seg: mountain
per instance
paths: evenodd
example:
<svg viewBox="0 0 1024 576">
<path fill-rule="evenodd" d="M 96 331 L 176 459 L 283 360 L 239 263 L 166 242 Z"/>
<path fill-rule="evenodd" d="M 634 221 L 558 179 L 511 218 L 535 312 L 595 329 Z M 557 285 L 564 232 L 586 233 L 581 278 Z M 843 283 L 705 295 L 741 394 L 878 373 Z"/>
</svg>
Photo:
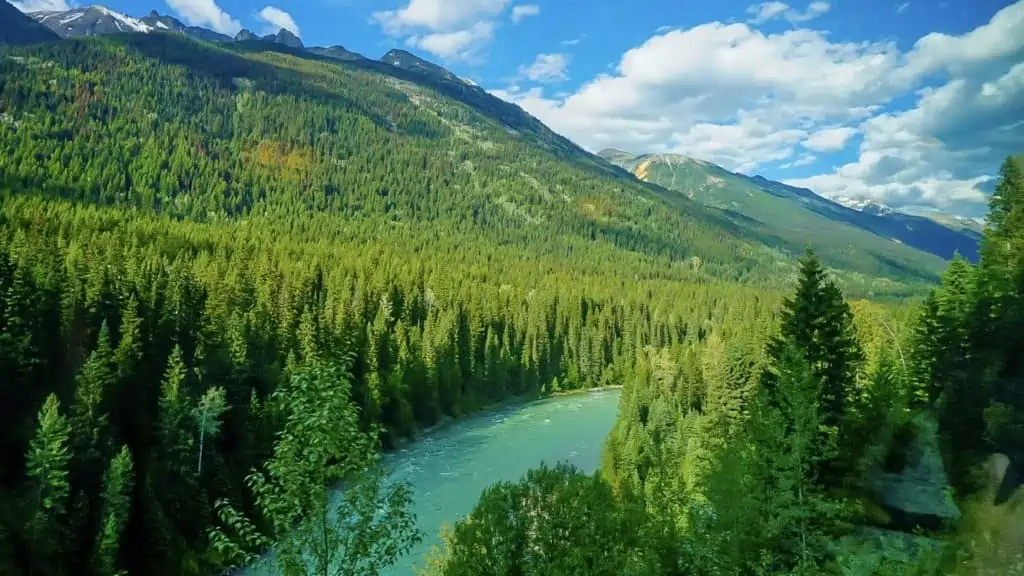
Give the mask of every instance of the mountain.
<svg viewBox="0 0 1024 576">
<path fill-rule="evenodd" d="M 422 59 L 406 51 L 399 49 L 392 49 L 379 59 L 380 61 L 398 68 L 434 77 L 438 79 L 465 84 L 471 86 L 456 75 L 444 68 L 435 64 Z"/>
<path fill-rule="evenodd" d="M 16 45 L 40 43 L 59 39 L 57 35 L 31 18 L 23 13 L 5 0 L 0 0 L 0 44 Z"/>
<path fill-rule="evenodd" d="M 499 244 L 526 254 L 570 254 L 580 267 L 612 266 L 616 274 L 684 279 L 692 276 L 779 286 L 787 282 L 804 242 L 781 242 L 728 212 L 708 208 L 664 187 L 643 183 L 555 133 L 531 115 L 442 69 L 402 51 L 392 51 L 381 61 L 339 59 L 271 42 L 200 43 L 177 34 L 121 34 L 101 42 L 79 37 L 23 54 L 64 66 L 69 76 L 117 62 L 119 66 L 98 76 L 103 82 L 60 101 L 62 107 L 46 111 L 29 107 L 10 111 L 14 121 L 46 113 L 55 123 L 20 123 L 30 134 L 0 134 L 0 174 L 17 182 L 19 189 L 44 190 L 99 202 L 127 203 L 184 217 L 230 219 L 288 204 L 319 206 L 316 212 L 351 223 L 388 221 L 430 237 L 456 237 L 480 247 Z M 899 246 L 843 258 L 822 254 L 848 288 L 865 293 L 908 293 L 936 281 L 943 264 L 940 259 Z M 2 60 L 3 73 L 27 86 L 45 86 L 41 70 Z M 89 177 L 54 171 L 48 159 L 59 152 L 67 165 L 89 166 Z M 148 143 L 145 150 L 123 153 L 125 142 Z M 162 158 L 170 148 L 178 165 L 172 172 Z M 64 131 L 41 131 L 49 126 L 65 126 Z M 32 154 L 17 147 L 32 141 Z M 3 164 L 3 158 L 20 158 L 18 163 Z"/>
<path fill-rule="evenodd" d="M 735 218 L 736 222 L 760 231 L 768 242 L 787 247 L 791 250 L 796 246 L 810 243 L 827 259 L 844 262 L 847 267 L 869 254 L 882 259 L 897 257 L 924 262 L 927 254 L 949 260 L 956 252 L 973 261 L 977 259 L 979 236 L 970 230 L 950 228 L 927 218 L 903 214 L 877 203 L 856 203 L 858 210 L 820 196 L 808 189 L 793 187 L 758 176 L 751 177 L 734 173 L 712 163 L 680 155 L 666 154 L 636 155 L 619 150 L 607 149 L 598 154 L 607 161 L 629 171 L 639 179 L 679 192 L 704 205 L 720 209 Z"/>
<path fill-rule="evenodd" d="M 347 61 L 353 61 L 366 60 L 366 58 L 360 54 L 350 51 L 339 45 L 327 47 L 313 47 L 307 48 L 308 51 L 318 55 L 338 60 Z"/>
<path fill-rule="evenodd" d="M 244 28 L 235 35 L 234 41 L 238 42 L 242 42 L 254 40 L 258 40 L 261 39 L 249 30 Z"/>
<path fill-rule="evenodd" d="M 152 30 L 158 30 L 182 33 L 197 39 L 214 42 L 232 42 L 234 38 L 197 26 L 188 26 L 173 17 L 166 15 L 161 15 L 157 11 L 153 10 L 145 17 L 140 20 Z"/>
<path fill-rule="evenodd" d="M 96 5 L 64 11 L 47 11 L 31 12 L 30 16 L 62 37 L 66 38 L 73 37 L 102 35 L 129 32 L 140 32 L 147 33 L 153 30 L 152 26 L 140 20 L 112 10 L 103 6 Z"/>
<path fill-rule="evenodd" d="M 866 213 L 882 216 L 892 214 L 896 210 L 886 205 L 869 199 L 857 198 L 851 198 L 843 196 L 835 196 L 830 198 L 832 201 L 851 209 Z"/>
<path fill-rule="evenodd" d="M 299 38 L 289 31 L 282 28 L 275 34 L 266 35 L 261 38 L 262 41 L 277 43 L 292 48 L 304 48 L 302 41 Z"/>
</svg>

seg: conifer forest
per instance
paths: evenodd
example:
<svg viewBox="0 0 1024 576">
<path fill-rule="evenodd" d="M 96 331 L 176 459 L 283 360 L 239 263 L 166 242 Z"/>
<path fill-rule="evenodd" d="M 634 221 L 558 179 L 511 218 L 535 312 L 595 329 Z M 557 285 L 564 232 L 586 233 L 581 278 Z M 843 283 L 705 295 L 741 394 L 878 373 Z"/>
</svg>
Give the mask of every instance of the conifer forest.
<svg viewBox="0 0 1024 576">
<path fill-rule="evenodd" d="M 840 246 L 794 246 L 743 227 L 736 219 L 614 168 L 480 89 L 375 63 L 343 62 L 284 47 L 213 44 L 157 32 L 90 37 L 0 50 L 0 575 L 207 575 L 264 561 L 284 575 L 377 575 L 423 537 L 410 511 L 411 487 L 389 481 L 382 456 L 434 427 L 503 403 L 595 388 L 622 386 L 619 413 L 594 474 L 554 461 L 485 490 L 470 515 L 449 526 L 423 569 L 433 576 L 686 575 L 1024 575 L 1024 496 L 1009 471 L 1024 465 L 1024 163 L 1008 157 L 1001 170 L 976 263 L 955 257 L 944 270 L 892 255 L 852 254 Z M 886 498 L 885 481 L 921 462 L 932 462 L 948 483 L 938 491 L 955 513 L 906 514 Z"/>
</svg>

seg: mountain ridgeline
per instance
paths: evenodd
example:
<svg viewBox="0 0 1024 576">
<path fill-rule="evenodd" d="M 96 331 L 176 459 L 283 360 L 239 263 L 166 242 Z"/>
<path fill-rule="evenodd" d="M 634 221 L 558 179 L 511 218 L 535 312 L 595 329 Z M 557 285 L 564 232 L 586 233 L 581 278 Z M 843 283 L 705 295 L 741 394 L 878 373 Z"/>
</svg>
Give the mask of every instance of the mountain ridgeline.
<svg viewBox="0 0 1024 576">
<path fill-rule="evenodd" d="M 606 160 L 629 171 L 639 179 L 677 191 L 702 204 L 720 209 L 784 245 L 811 244 L 818 248 L 824 258 L 838 258 L 852 246 L 881 255 L 909 252 L 895 244 L 901 244 L 949 260 L 957 253 L 973 262 L 977 260 L 980 232 L 962 227 L 947 226 L 933 219 L 905 214 L 870 204 L 859 210 L 825 198 L 807 189 L 795 187 L 756 176 L 752 177 L 730 172 L 716 165 L 682 155 L 668 154 L 635 155 L 618 150 L 606 149 L 598 154 Z"/>
</svg>

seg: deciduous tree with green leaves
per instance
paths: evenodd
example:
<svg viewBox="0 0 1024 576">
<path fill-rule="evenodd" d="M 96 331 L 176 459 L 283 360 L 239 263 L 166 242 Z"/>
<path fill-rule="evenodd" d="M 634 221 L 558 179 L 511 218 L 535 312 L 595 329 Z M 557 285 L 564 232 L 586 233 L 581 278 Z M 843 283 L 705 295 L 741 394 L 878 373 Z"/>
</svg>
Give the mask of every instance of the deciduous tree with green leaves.
<svg viewBox="0 0 1024 576">
<path fill-rule="evenodd" d="M 408 485 L 389 481 L 377 455 L 377 435 L 360 430 L 358 411 L 351 401 L 350 375 L 337 364 L 326 360 L 299 365 L 288 384 L 275 391 L 273 398 L 286 416 L 270 462 L 247 479 L 260 516 L 251 520 L 226 501 L 217 503 L 221 526 L 210 530 L 210 537 L 218 551 L 236 562 L 247 563 L 258 561 L 268 563 L 285 576 L 354 576 L 373 575 L 396 560 L 420 539 L 410 508 L 411 497 Z"/>
</svg>

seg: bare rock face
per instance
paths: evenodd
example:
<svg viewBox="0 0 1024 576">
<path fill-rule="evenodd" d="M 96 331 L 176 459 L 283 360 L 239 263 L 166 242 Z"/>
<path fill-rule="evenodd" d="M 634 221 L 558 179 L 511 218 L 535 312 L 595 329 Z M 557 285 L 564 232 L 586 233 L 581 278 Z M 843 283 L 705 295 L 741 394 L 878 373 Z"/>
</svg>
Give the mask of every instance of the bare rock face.
<svg viewBox="0 0 1024 576">
<path fill-rule="evenodd" d="M 910 532 L 917 528 L 942 529 L 960 517 L 961 513 L 952 496 L 937 439 L 935 421 L 927 418 L 921 418 L 916 424 L 916 434 L 905 450 L 905 465 L 901 471 L 895 472 L 876 471 L 873 476 L 873 487 L 879 503 L 892 517 L 892 527 Z"/>
</svg>

